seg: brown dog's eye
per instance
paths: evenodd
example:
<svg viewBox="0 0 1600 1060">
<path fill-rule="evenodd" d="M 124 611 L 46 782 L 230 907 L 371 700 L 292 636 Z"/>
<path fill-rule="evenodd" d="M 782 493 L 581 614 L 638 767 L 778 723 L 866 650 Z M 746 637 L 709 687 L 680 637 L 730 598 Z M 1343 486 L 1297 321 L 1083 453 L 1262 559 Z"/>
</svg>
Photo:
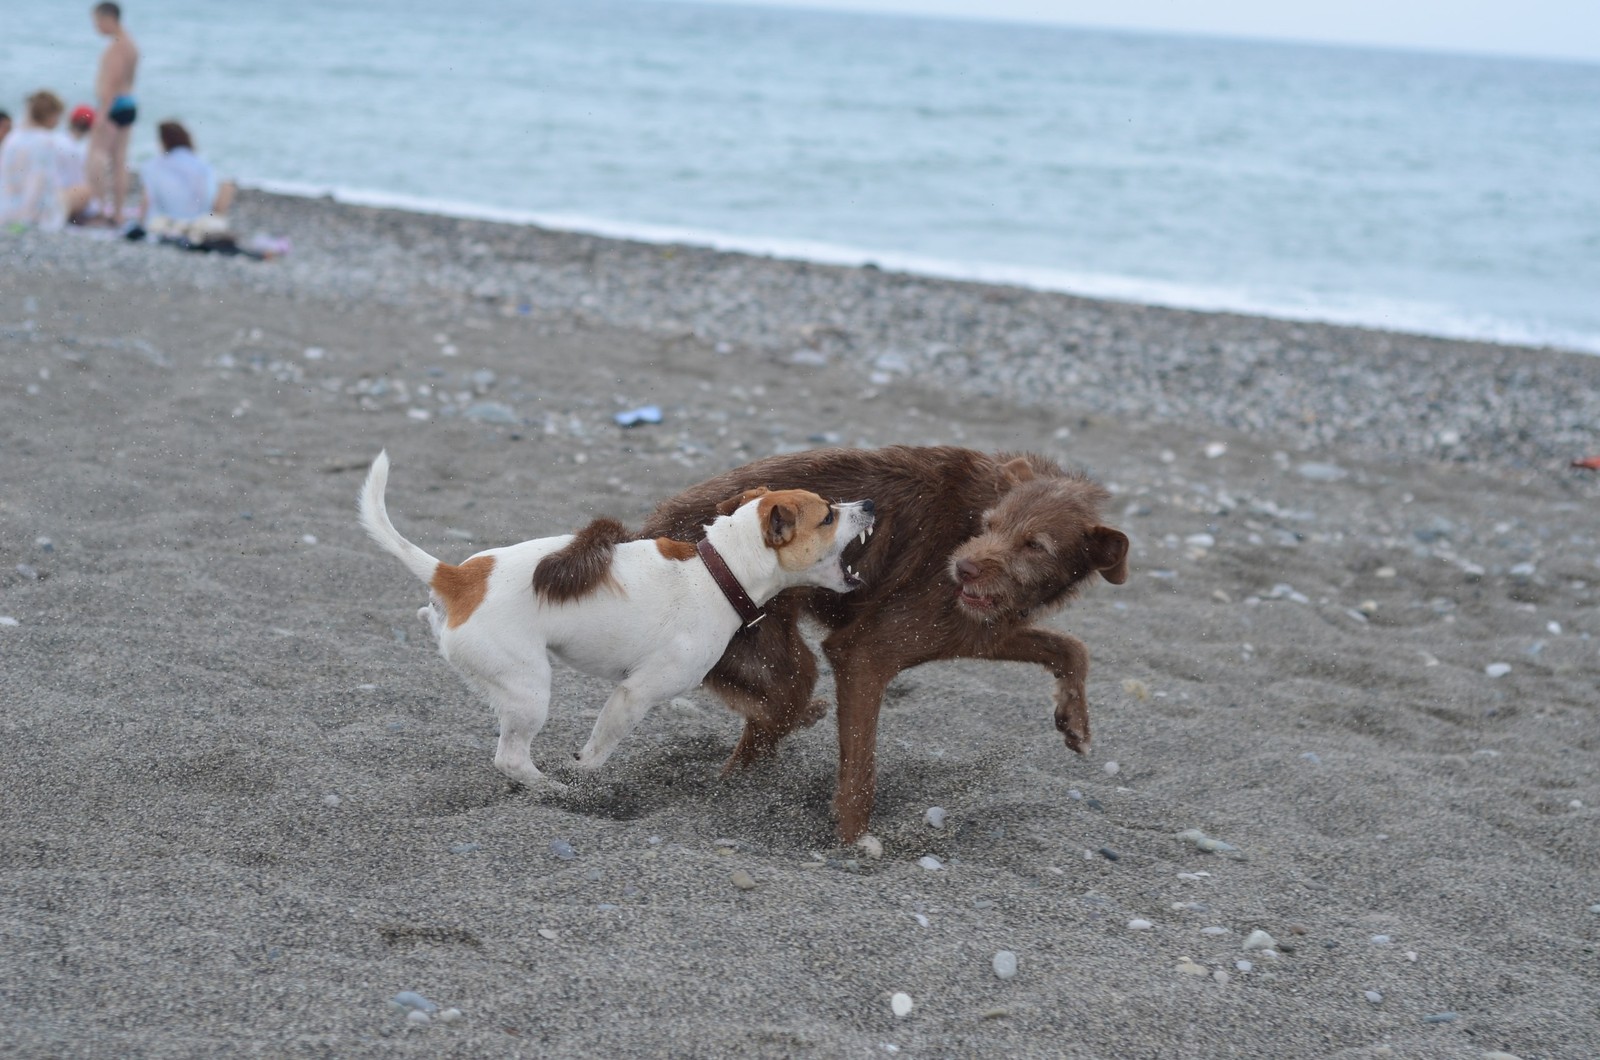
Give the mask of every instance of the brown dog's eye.
<svg viewBox="0 0 1600 1060">
<path fill-rule="evenodd" d="M 827 515 L 820 525 L 829 525 L 833 523 L 835 518 L 834 510 L 830 508 Z"/>
<path fill-rule="evenodd" d="M 1026 547 L 1031 550 L 1040 551 L 1045 551 L 1045 546 L 1039 539 L 1029 539 L 1026 543 Z"/>
</svg>

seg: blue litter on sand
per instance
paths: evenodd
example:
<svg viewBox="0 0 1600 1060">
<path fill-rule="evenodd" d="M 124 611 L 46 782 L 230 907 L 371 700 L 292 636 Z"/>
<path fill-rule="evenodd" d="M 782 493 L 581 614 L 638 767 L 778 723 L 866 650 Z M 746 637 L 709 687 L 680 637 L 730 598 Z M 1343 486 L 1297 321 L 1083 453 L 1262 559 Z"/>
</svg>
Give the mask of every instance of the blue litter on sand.
<svg viewBox="0 0 1600 1060">
<path fill-rule="evenodd" d="M 662 414 L 660 408 L 654 405 L 646 405 L 638 408 L 616 413 L 613 418 L 617 424 L 625 428 L 637 426 L 643 424 L 659 424 L 662 420 Z"/>
</svg>

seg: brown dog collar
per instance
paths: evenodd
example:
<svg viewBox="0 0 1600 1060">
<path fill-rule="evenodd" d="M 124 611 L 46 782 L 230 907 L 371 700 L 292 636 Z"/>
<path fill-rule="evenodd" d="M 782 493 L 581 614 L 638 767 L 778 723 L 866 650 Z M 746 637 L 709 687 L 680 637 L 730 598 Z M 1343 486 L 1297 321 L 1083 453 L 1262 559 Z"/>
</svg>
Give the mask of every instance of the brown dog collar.
<svg viewBox="0 0 1600 1060">
<path fill-rule="evenodd" d="M 698 554 L 720 589 L 747 627 L 755 624 L 765 617 L 765 612 L 754 603 L 719 553 L 707 538 L 701 538 L 696 547 Z"/>
</svg>

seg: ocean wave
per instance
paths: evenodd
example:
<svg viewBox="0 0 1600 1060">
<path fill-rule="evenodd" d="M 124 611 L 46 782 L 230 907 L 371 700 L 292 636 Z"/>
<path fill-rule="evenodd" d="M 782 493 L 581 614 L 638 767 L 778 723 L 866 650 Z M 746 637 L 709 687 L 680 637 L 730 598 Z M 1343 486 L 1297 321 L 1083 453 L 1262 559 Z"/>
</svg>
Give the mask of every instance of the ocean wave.
<svg viewBox="0 0 1600 1060">
<path fill-rule="evenodd" d="M 446 217 L 535 226 L 554 230 L 662 245 L 678 245 L 848 267 L 872 266 L 932 278 L 1006 286 L 1184 310 L 1234 313 L 1297 321 L 1343 325 L 1498 344 L 1556 348 L 1600 355 L 1600 335 L 1533 322 L 1512 320 L 1459 307 L 1369 295 L 1259 290 L 1241 286 L 1199 284 L 1026 265 L 955 261 L 894 251 L 872 250 L 813 240 L 727 233 L 695 228 L 501 207 L 471 202 L 368 189 L 268 179 L 247 180 L 248 185 L 271 193 L 310 198 L 328 198 L 351 205 L 395 209 Z"/>
</svg>

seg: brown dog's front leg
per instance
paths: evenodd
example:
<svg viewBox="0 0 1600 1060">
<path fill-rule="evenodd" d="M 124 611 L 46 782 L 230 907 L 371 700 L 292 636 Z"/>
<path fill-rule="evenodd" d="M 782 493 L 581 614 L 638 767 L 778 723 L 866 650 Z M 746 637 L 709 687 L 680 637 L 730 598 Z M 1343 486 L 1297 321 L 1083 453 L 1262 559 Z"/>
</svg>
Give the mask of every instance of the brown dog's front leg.
<svg viewBox="0 0 1600 1060">
<path fill-rule="evenodd" d="M 871 658 L 866 652 L 847 649 L 829 642 L 823 644 L 835 671 L 839 733 L 839 776 L 835 807 L 838 817 L 838 836 L 843 843 L 852 843 L 867 831 L 875 797 L 875 755 L 878 718 L 884 693 L 897 668 L 879 658 Z"/>
<path fill-rule="evenodd" d="M 1013 661 L 1034 663 L 1046 667 L 1056 678 L 1054 723 L 1070 749 L 1081 754 L 1088 748 L 1091 738 L 1085 686 L 1089 665 L 1089 656 L 1086 646 L 1075 637 L 1047 629 L 1025 627 L 1017 630 L 986 653 L 985 657 L 1000 661 Z"/>
</svg>

